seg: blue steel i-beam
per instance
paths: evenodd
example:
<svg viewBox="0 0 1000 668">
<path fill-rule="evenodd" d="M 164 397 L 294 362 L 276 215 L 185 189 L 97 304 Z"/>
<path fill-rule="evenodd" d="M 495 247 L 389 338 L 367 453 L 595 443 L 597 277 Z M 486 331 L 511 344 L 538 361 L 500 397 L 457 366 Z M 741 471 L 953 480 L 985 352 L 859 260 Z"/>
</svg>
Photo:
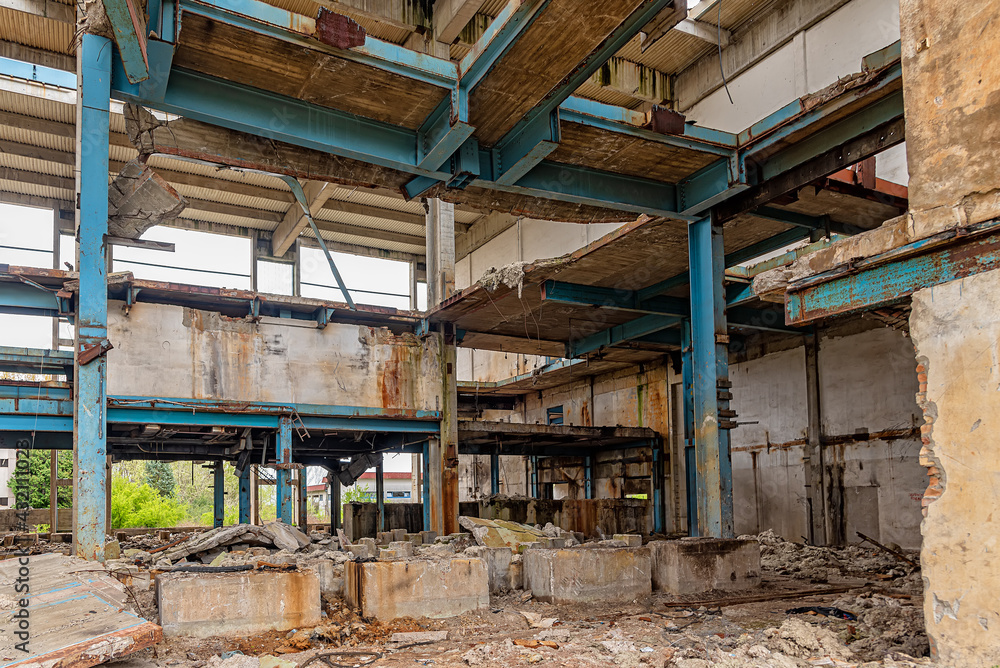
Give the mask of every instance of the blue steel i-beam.
<svg viewBox="0 0 1000 668">
<path fill-rule="evenodd" d="M 423 450 L 421 458 L 421 465 L 422 469 L 421 480 L 421 495 L 423 515 L 423 527 L 425 531 L 431 531 L 430 487 L 429 483 L 430 465 L 430 441 L 423 443 Z"/>
<path fill-rule="evenodd" d="M 681 325 L 682 335 L 681 341 L 682 351 L 682 402 L 683 414 L 686 505 L 689 536 L 698 536 L 697 513 L 697 483 L 695 450 L 693 437 L 694 433 L 694 419 L 691 329 L 691 323 L 689 319 L 685 319 Z"/>
<path fill-rule="evenodd" d="M 499 454 L 491 454 L 490 457 L 491 483 L 491 495 L 498 495 L 500 492 L 500 475 Z"/>
<path fill-rule="evenodd" d="M 655 533 L 665 533 L 665 513 L 663 505 L 664 496 L 663 493 L 664 473 L 663 468 L 662 445 L 656 442 L 652 447 L 653 461 L 652 469 L 654 478 L 652 486 L 653 494 L 653 506 L 654 528 Z"/>
<path fill-rule="evenodd" d="M 384 470 L 384 459 L 382 453 L 379 453 L 375 469 L 377 506 L 377 531 L 381 532 L 385 532 L 385 493 Z"/>
<path fill-rule="evenodd" d="M 707 217 L 689 225 L 690 290 L 692 311 L 692 376 L 698 505 L 697 520 L 699 535 L 721 538 L 733 538 L 732 478 L 728 431 L 720 423 L 720 411 L 728 409 L 728 400 L 722 400 L 720 390 L 728 392 L 728 339 L 725 313 L 723 227 Z"/>
<path fill-rule="evenodd" d="M 107 531 L 106 504 L 107 483 L 106 466 L 106 358 L 99 350 L 107 340 L 107 281 L 104 237 L 107 232 L 108 209 L 109 121 L 112 43 L 107 38 L 84 34 L 78 52 L 79 87 L 77 109 L 79 241 L 77 265 L 80 275 L 75 348 L 76 354 L 74 369 L 76 390 L 74 406 L 74 535 L 76 555 L 85 559 L 103 561 L 105 536 Z M 81 352 L 94 351 L 99 353 L 85 364 L 80 361 Z"/>
<path fill-rule="evenodd" d="M 224 526 L 225 502 L 224 479 L 224 462 L 219 461 L 214 465 L 213 476 L 213 526 L 216 528 Z"/>
<path fill-rule="evenodd" d="M 302 532 L 308 533 L 308 507 L 307 503 L 308 499 L 308 477 L 306 467 L 297 471 L 296 481 L 297 505 L 298 511 L 297 524 Z"/>
<path fill-rule="evenodd" d="M 585 499 L 593 499 L 593 485 L 592 462 L 592 457 L 586 456 L 584 462 L 585 488 Z"/>
<path fill-rule="evenodd" d="M 530 481 L 530 488 L 531 498 L 535 499 L 539 499 L 538 472 L 538 456 L 531 456 L 530 459 L 531 470 Z"/>
<path fill-rule="evenodd" d="M 251 521 L 250 503 L 251 499 L 251 469 L 248 463 L 239 474 L 239 524 L 249 524 Z"/>
<path fill-rule="evenodd" d="M 290 417 L 281 417 L 279 421 L 278 432 L 276 443 L 277 447 L 276 460 L 278 467 L 276 477 L 277 518 L 289 526 L 293 523 L 293 492 L 291 484 L 292 442 L 292 426 Z"/>
</svg>

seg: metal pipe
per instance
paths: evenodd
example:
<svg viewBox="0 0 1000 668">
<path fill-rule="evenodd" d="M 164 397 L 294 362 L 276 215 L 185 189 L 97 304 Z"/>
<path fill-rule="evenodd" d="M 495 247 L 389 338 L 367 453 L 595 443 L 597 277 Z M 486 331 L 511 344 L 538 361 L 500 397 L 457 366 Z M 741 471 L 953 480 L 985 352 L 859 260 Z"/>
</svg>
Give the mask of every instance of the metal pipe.
<svg viewBox="0 0 1000 668">
<path fill-rule="evenodd" d="M 430 477 L 430 440 L 424 444 L 421 460 L 422 470 L 422 488 L 421 492 L 423 511 L 423 522 L 424 530 L 431 531 L 431 520 Z"/>
</svg>

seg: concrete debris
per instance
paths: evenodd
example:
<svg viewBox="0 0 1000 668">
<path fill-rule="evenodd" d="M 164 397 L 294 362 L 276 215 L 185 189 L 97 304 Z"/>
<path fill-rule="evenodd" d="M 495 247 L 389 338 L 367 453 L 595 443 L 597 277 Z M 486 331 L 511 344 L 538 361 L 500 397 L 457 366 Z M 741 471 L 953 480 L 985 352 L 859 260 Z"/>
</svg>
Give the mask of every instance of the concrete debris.
<svg viewBox="0 0 1000 668">
<path fill-rule="evenodd" d="M 845 596 L 837 600 L 833 605 L 854 613 L 858 617 L 857 638 L 851 641 L 850 648 L 860 658 L 866 660 L 877 660 L 893 650 L 900 651 L 912 656 L 922 656 L 929 653 L 929 644 L 925 629 L 922 606 L 913 604 L 905 598 L 901 599 L 870 592 L 853 597 Z"/>
<path fill-rule="evenodd" d="M 133 159 L 125 165 L 109 186 L 109 209 L 108 232 L 111 236 L 130 239 L 138 239 L 146 230 L 174 219 L 186 208 L 187 203 L 182 196 L 161 177 L 145 164 L 145 160 Z"/>
<path fill-rule="evenodd" d="M 275 537 L 273 533 L 266 528 L 252 525 L 241 524 L 236 526 L 222 527 L 194 535 L 185 541 L 167 550 L 157 557 L 157 561 L 164 560 L 173 563 L 199 553 L 211 551 L 216 548 L 242 543 L 258 546 L 274 545 Z"/>
<path fill-rule="evenodd" d="M 512 289 L 517 289 L 519 299 L 523 289 L 525 269 L 530 263 L 522 262 L 515 262 L 498 268 L 491 267 L 485 271 L 478 283 L 490 292 L 495 292 L 501 284 Z"/>
<path fill-rule="evenodd" d="M 285 524 L 279 520 L 265 524 L 265 528 L 273 535 L 273 543 L 276 547 L 293 552 L 306 547 L 311 544 L 311 539 L 296 527 Z"/>
<path fill-rule="evenodd" d="M 741 536 L 739 540 L 757 540 L 761 547 L 761 566 L 763 570 L 788 575 L 807 577 L 822 583 L 833 577 L 848 575 L 867 577 L 877 574 L 883 579 L 914 577 L 914 569 L 889 554 L 875 548 L 853 545 L 841 548 L 811 546 L 784 540 L 770 529 L 758 535 Z M 909 557 L 917 562 L 919 556 L 914 554 Z"/>
<path fill-rule="evenodd" d="M 576 536 L 549 523 L 543 529 L 507 520 L 493 520 L 462 516 L 459 520 L 460 525 L 471 533 L 477 544 L 484 547 L 507 547 L 519 552 L 531 546 L 552 548 L 571 547 L 578 544 Z"/>
</svg>

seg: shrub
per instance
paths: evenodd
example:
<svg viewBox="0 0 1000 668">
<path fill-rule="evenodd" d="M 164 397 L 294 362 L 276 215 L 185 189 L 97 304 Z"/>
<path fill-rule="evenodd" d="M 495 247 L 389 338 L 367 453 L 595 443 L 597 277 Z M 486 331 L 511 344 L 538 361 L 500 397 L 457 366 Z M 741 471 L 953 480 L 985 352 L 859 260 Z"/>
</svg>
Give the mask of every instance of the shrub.
<svg viewBox="0 0 1000 668">
<path fill-rule="evenodd" d="M 162 497 L 158 492 L 146 483 L 139 484 L 117 475 L 112 478 L 112 528 L 145 527 L 174 527 L 186 514 L 186 507 L 174 499 Z"/>
</svg>

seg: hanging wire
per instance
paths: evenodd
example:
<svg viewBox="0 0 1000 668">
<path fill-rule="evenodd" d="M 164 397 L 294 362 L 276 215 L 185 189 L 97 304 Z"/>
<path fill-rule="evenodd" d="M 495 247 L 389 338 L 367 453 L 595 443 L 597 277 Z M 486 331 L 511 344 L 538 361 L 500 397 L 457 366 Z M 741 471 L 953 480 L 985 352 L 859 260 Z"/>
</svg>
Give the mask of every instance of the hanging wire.
<svg viewBox="0 0 1000 668">
<path fill-rule="evenodd" d="M 728 88 L 728 84 L 724 70 L 722 55 L 722 37 L 721 18 L 722 0 L 719 0 L 718 5 L 717 23 L 718 33 L 718 37 L 717 42 L 719 59 L 720 71 L 725 89 L 728 97 L 731 104 L 735 104 Z"/>
</svg>

